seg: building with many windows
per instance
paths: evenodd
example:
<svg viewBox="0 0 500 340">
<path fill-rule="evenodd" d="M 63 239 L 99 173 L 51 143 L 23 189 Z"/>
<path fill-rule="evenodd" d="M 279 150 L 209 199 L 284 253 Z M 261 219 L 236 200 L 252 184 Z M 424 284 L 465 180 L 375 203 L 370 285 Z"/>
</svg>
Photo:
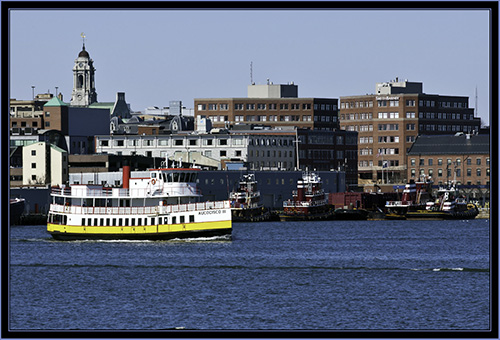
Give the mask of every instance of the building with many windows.
<svg viewBox="0 0 500 340">
<path fill-rule="evenodd" d="M 423 87 L 422 83 L 399 81 L 396 77 L 395 81 L 376 84 L 375 94 L 340 97 L 340 123 L 341 129 L 358 132 L 358 171 L 361 182 L 368 184 L 375 183 L 399 183 L 408 181 L 406 155 L 418 135 L 452 134 L 458 132 L 471 133 L 480 129 L 480 119 L 474 116 L 474 109 L 469 108 L 468 97 L 456 96 L 447 96 L 423 93 Z"/>
<path fill-rule="evenodd" d="M 211 120 L 214 128 L 225 128 L 239 124 L 252 124 L 269 126 L 273 128 L 293 127 L 323 130 L 332 130 L 339 127 L 338 122 L 338 99 L 316 98 L 299 98 L 297 85 L 291 84 L 277 85 L 269 83 L 265 85 L 248 85 L 248 98 L 219 98 L 195 99 L 195 116 L 205 116 Z"/>
<path fill-rule="evenodd" d="M 420 135 L 407 153 L 408 179 L 417 180 L 423 176 L 432 178 L 436 186 L 445 185 L 449 183 L 455 183 L 458 187 L 460 192 L 469 199 L 476 199 L 482 205 L 489 200 L 490 172 L 490 134 L 470 134 L 458 133 L 454 135 Z"/>
<path fill-rule="evenodd" d="M 202 165 L 204 161 L 214 160 L 220 164 L 219 169 L 226 162 L 245 162 L 250 170 L 293 170 L 296 164 L 295 149 L 296 132 L 292 130 L 288 131 L 280 130 L 274 131 L 264 130 L 256 131 L 234 130 L 230 132 L 224 131 L 220 133 L 190 133 L 166 135 L 103 135 L 95 137 L 95 152 L 122 155 L 143 155 L 149 157 L 158 157 L 172 159 L 176 161 L 181 158 L 186 162 Z M 185 156 L 192 157 L 196 154 L 204 157 L 199 159 L 193 158 L 189 159 Z M 210 162 L 209 167 L 214 163 Z"/>
<path fill-rule="evenodd" d="M 312 170 L 330 171 L 335 170 L 345 172 L 346 184 L 348 190 L 354 190 L 358 183 L 357 168 L 358 161 L 357 150 L 357 139 L 358 133 L 354 131 L 337 130 L 335 131 L 325 131 L 305 129 L 297 129 L 298 139 L 299 168 L 303 170 L 307 169 Z"/>
</svg>

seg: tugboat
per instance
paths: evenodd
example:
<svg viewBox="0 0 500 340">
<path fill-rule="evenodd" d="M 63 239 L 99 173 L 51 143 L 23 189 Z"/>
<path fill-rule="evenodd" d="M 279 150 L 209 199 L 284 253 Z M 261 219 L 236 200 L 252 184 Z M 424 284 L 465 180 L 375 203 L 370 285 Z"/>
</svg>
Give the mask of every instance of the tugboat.
<svg viewBox="0 0 500 340">
<path fill-rule="evenodd" d="M 232 217 L 234 222 L 256 222 L 265 221 L 270 219 L 271 213 L 260 203 L 260 193 L 257 189 L 257 182 L 253 173 L 242 175 L 238 185 L 237 190 L 231 192 L 229 196 L 231 203 L 231 207 Z"/>
<path fill-rule="evenodd" d="M 25 204 L 25 199 L 21 198 L 11 198 L 9 201 L 9 209 L 10 225 L 16 225 L 20 223 L 22 213 L 24 212 Z"/>
<path fill-rule="evenodd" d="M 201 195 L 196 186 L 196 179 L 200 169 L 188 168 L 168 168 L 150 169 L 147 177 L 130 178 L 130 166 L 123 166 L 123 184 L 121 188 L 113 188 L 100 185 L 75 185 L 52 188 L 51 193 L 52 202 L 48 213 L 47 230 L 55 240 L 84 240 L 88 239 L 137 240 L 165 240 L 177 238 L 192 238 L 231 235 L 232 227 L 230 201 L 200 202 Z"/>
<path fill-rule="evenodd" d="M 302 174 L 302 178 L 297 181 L 297 190 L 292 193 L 294 199 L 283 202 L 283 212 L 279 215 L 280 221 L 293 221 L 316 220 L 326 220 L 331 218 L 333 214 L 331 207 L 328 203 L 327 197 L 322 187 L 322 181 L 320 177 L 313 172 L 306 171 Z"/>
<path fill-rule="evenodd" d="M 463 197 L 459 197 L 455 182 L 445 187 L 440 187 L 437 192 L 437 197 L 435 201 L 428 201 L 426 204 L 425 209 L 421 209 L 416 211 L 410 211 L 406 214 L 408 219 L 474 219 L 479 213 L 478 208 L 472 203 L 467 203 Z"/>
<path fill-rule="evenodd" d="M 427 180 L 423 179 L 417 183 L 410 179 L 410 183 L 406 184 L 402 194 L 401 200 L 397 201 L 387 201 L 385 207 L 387 211 L 385 217 L 387 219 L 397 219 L 402 220 L 406 219 L 409 212 L 413 212 L 425 210 L 428 201 L 432 200 L 431 193 L 433 181 L 430 177 Z"/>
</svg>

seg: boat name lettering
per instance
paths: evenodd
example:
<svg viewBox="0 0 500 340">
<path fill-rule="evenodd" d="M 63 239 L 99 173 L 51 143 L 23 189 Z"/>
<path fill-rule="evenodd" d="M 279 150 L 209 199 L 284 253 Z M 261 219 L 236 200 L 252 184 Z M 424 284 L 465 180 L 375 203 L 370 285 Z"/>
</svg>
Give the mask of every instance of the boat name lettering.
<svg viewBox="0 0 500 340">
<path fill-rule="evenodd" d="M 219 214 L 224 213 L 224 210 L 220 210 L 220 209 L 218 210 L 213 210 L 203 211 L 199 212 L 199 215 L 204 215 L 215 214 Z"/>
</svg>

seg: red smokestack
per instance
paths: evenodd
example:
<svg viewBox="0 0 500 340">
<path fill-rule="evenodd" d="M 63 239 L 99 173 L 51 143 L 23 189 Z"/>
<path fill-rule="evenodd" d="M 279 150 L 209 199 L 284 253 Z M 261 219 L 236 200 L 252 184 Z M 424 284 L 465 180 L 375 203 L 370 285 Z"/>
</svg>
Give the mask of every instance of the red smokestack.
<svg viewBox="0 0 500 340">
<path fill-rule="evenodd" d="M 125 189 L 127 189 L 129 188 L 130 170 L 130 166 L 126 165 L 125 165 L 123 167 L 123 183 L 122 187 Z"/>
</svg>

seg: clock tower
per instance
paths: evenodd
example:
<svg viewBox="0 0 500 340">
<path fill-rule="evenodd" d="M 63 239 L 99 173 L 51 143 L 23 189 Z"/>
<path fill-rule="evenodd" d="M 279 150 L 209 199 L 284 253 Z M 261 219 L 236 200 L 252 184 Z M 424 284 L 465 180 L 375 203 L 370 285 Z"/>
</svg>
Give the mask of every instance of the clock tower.
<svg viewBox="0 0 500 340">
<path fill-rule="evenodd" d="M 93 61 L 90 57 L 88 52 L 85 49 L 85 44 L 83 41 L 83 47 L 76 60 L 73 69 L 73 75 L 74 81 L 72 94 L 70 104 L 72 106 L 88 106 L 97 101 L 97 94 L 95 90 L 95 69 L 93 65 Z"/>
</svg>

